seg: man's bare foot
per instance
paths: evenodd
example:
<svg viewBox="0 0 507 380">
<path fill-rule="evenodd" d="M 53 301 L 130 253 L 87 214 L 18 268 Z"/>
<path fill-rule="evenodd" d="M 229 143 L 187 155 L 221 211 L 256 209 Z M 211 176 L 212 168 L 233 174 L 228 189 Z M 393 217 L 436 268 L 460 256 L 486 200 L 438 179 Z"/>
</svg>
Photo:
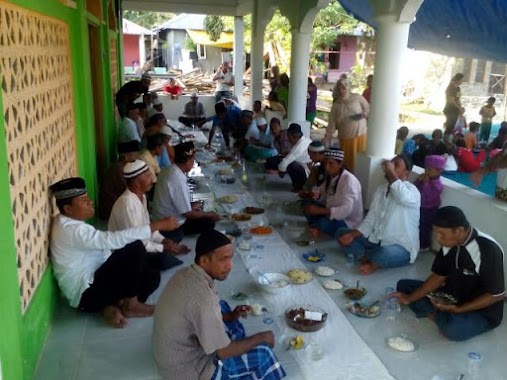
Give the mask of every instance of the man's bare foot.
<svg viewBox="0 0 507 380">
<path fill-rule="evenodd" d="M 318 239 L 321 235 L 321 234 L 320 230 L 314 227 L 310 227 L 312 228 L 309 228 L 309 233 L 313 239 Z"/>
<path fill-rule="evenodd" d="M 369 262 L 361 265 L 360 266 L 360 273 L 364 275 L 366 275 L 370 274 L 374 272 L 378 269 L 378 266 L 373 263 Z"/>
<path fill-rule="evenodd" d="M 114 306 L 110 305 L 105 307 L 102 312 L 105 320 L 107 324 L 113 327 L 118 328 L 123 328 L 128 323 L 126 318 L 123 315 L 120 309 L 116 306 Z"/>
<path fill-rule="evenodd" d="M 154 305 L 145 304 L 138 301 L 137 297 L 133 297 L 131 298 L 126 298 L 120 302 L 120 309 L 124 316 L 128 318 L 144 317 L 148 317 L 152 315 L 154 311 L 155 307 Z"/>
</svg>

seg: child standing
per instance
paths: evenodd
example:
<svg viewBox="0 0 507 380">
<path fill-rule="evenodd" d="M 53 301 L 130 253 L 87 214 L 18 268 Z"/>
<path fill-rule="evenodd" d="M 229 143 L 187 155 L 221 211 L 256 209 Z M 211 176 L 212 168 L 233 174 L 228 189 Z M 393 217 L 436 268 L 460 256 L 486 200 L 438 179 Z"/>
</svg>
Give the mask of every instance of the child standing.
<svg viewBox="0 0 507 380">
<path fill-rule="evenodd" d="M 485 105 L 481 109 L 479 113 L 482 117 L 479 136 L 479 141 L 484 141 L 488 142 L 489 140 L 493 117 L 496 115 L 496 111 L 494 107 L 494 104 L 496 100 L 494 97 L 490 97 Z"/>
<path fill-rule="evenodd" d="M 420 231 L 420 243 L 421 251 L 425 251 L 431 249 L 431 235 L 434 216 L 441 203 L 440 196 L 443 189 L 443 186 L 440 179 L 440 176 L 445 167 L 446 159 L 444 156 L 434 155 L 430 155 L 425 157 L 425 173 L 421 174 L 416 180 L 414 184 L 419 190 L 421 194 Z"/>
</svg>

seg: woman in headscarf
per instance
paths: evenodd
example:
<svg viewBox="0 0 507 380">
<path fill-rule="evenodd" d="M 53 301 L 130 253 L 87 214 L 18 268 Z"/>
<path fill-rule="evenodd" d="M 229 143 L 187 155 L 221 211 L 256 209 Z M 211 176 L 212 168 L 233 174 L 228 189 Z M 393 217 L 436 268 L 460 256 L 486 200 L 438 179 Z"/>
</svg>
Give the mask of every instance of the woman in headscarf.
<svg viewBox="0 0 507 380">
<path fill-rule="evenodd" d="M 329 121 L 323 142 L 326 147 L 331 146 L 335 130 L 338 130 L 338 136 L 340 148 L 344 151 L 344 165 L 349 171 L 354 171 L 356 156 L 357 152 L 365 152 L 366 146 L 367 119 L 369 111 L 369 105 L 362 95 L 350 92 L 348 80 L 344 79 L 340 79 L 337 83 L 337 97 L 332 106 L 329 117 Z"/>
<path fill-rule="evenodd" d="M 445 92 L 446 98 L 446 104 L 444 108 L 443 112 L 446 118 L 445 126 L 444 139 L 446 141 L 450 141 L 453 130 L 457 122 L 459 116 L 463 115 L 464 109 L 461 104 L 460 97 L 461 99 L 461 92 L 460 85 L 462 84 L 464 76 L 462 73 L 456 73 L 452 78 Z"/>
</svg>

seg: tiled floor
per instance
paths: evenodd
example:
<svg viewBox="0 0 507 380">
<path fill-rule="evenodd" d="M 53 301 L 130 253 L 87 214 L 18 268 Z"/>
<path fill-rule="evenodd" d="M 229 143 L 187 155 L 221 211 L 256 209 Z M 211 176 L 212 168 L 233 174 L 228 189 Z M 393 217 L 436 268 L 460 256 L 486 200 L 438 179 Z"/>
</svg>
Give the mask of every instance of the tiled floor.
<svg viewBox="0 0 507 380">
<path fill-rule="evenodd" d="M 88 380 L 133 379 L 140 380 L 159 379 L 152 357 L 151 342 L 152 318 L 131 319 L 126 329 L 118 330 L 106 327 L 98 315 L 84 315 L 70 308 L 62 301 L 59 307 L 35 376 L 36 380 Z M 400 380 L 456 380 L 461 374 L 466 374 L 468 364 L 467 353 L 475 350 L 483 355 L 479 380 L 496 380 L 507 379 L 507 327 L 505 323 L 493 331 L 466 342 L 456 343 L 445 341 L 438 333 L 434 325 L 427 320 L 416 320 L 408 309 L 403 309 L 396 324 L 399 331 L 409 333 L 419 344 L 419 348 L 415 353 L 404 354 L 391 351 L 385 346 L 386 322 L 382 315 L 374 319 L 360 319 L 344 311 L 352 325 L 385 365 L 393 376 Z M 319 240 L 316 246 L 329 253 L 327 264 L 340 269 L 342 279 L 349 284 L 359 279 L 369 292 L 370 301 L 382 298 L 386 286 L 394 286 L 399 278 L 424 278 L 428 275 L 432 260 L 432 253 L 421 253 L 416 264 L 409 267 L 382 271 L 366 277 L 358 276 L 354 268 L 346 268 L 344 256 L 339 254 L 334 240 Z M 298 365 L 289 352 L 277 346 L 275 351 L 288 374 L 288 379 L 303 379 Z M 280 203 L 296 197 L 287 191 L 289 184 L 274 176 L 269 178 L 269 190 Z M 267 329 L 258 319 L 250 318 L 245 321 L 247 334 Z M 339 293 L 331 295 L 341 309 L 345 310 L 345 302 Z M 331 375 L 336 379 L 359 379 L 350 373 Z M 231 292 L 231 283 L 220 284 L 223 296 Z M 238 255 L 235 259 L 235 269 L 241 270 L 241 260 Z M 161 292 L 162 285 L 150 298 L 153 303 Z M 172 272 L 162 274 L 164 285 Z M 290 241 L 296 253 L 302 249 Z M 301 221 L 301 217 L 285 217 L 290 220 Z M 337 335 L 336 344 L 346 344 Z M 192 257 L 187 257 L 185 264 L 192 262 Z M 332 352 L 332 347 L 324 347 L 327 351 Z M 193 247 L 193 239 L 186 243 Z M 472 378 L 465 375 L 463 380 Z"/>
</svg>

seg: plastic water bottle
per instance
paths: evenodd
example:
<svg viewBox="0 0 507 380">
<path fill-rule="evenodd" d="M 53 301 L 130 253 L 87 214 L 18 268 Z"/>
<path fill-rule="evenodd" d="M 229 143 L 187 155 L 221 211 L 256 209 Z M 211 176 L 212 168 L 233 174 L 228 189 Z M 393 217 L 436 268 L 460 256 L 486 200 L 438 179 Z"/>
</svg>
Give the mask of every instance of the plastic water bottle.
<svg viewBox="0 0 507 380">
<path fill-rule="evenodd" d="M 480 368 L 482 360 L 482 356 L 479 353 L 475 352 L 469 352 L 468 355 L 468 368 L 467 372 L 470 377 L 470 379 L 477 380 L 480 378 Z"/>
</svg>

